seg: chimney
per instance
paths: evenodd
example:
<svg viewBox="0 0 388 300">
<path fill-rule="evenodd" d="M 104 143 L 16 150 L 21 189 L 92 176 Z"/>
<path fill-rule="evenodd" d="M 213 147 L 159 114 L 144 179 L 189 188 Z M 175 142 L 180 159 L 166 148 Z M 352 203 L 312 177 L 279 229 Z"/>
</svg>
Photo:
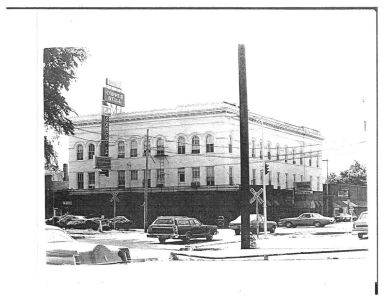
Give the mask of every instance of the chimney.
<svg viewBox="0 0 388 300">
<path fill-rule="evenodd" d="M 66 164 L 63 164 L 63 181 L 69 181 L 68 170 L 68 164 L 64 163 Z"/>
</svg>

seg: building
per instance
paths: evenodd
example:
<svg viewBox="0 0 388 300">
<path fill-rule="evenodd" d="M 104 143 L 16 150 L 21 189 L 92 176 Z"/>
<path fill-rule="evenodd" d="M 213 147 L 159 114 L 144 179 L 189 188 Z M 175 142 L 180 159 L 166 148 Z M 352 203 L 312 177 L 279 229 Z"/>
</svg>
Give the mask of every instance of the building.
<svg viewBox="0 0 388 300">
<path fill-rule="evenodd" d="M 69 139 L 69 188 L 79 190 L 112 188 L 123 189 L 140 189 L 144 188 L 145 162 L 145 152 L 147 141 L 146 133 L 149 129 L 150 158 L 149 163 L 149 184 L 150 188 L 201 189 L 227 189 L 240 184 L 240 153 L 239 110 L 237 106 L 226 102 L 180 106 L 173 109 L 168 109 L 116 114 L 111 116 L 109 131 L 109 155 L 112 159 L 112 168 L 108 176 L 102 175 L 95 167 L 94 156 L 99 154 L 101 134 L 101 115 L 91 115 L 74 118 L 75 134 Z M 267 185 L 271 185 L 276 189 L 292 189 L 295 182 L 310 182 L 312 191 L 322 191 L 321 162 L 321 147 L 323 139 L 319 131 L 301 126 L 297 126 L 249 112 L 250 185 L 261 185 L 263 181 L 262 159 L 269 161 L 270 173 L 265 177 Z"/>
</svg>

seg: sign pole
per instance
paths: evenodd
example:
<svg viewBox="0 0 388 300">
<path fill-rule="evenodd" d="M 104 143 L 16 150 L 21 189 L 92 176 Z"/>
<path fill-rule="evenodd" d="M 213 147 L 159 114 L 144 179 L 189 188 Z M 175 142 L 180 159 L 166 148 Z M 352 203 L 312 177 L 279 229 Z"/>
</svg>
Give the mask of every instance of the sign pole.
<svg viewBox="0 0 388 300">
<path fill-rule="evenodd" d="M 146 166 L 144 178 L 144 230 L 145 234 L 147 232 L 148 218 L 148 165 L 149 145 L 149 129 L 147 129 L 146 144 Z"/>
<path fill-rule="evenodd" d="M 263 153 L 263 195 L 263 206 L 264 224 L 264 238 L 267 238 L 267 211 L 266 192 L 266 184 L 265 163 L 265 153 Z M 263 120 L 261 119 L 262 142 L 264 146 L 264 135 L 263 124 Z"/>
</svg>

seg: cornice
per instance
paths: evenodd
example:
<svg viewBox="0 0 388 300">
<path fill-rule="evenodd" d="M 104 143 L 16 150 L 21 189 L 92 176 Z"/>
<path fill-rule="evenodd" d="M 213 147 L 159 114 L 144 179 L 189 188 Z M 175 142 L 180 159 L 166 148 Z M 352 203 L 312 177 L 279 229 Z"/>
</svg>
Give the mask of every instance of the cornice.
<svg viewBox="0 0 388 300">
<path fill-rule="evenodd" d="M 227 116 L 238 119 L 239 115 L 239 111 L 238 106 L 224 102 L 218 103 L 200 105 L 179 106 L 175 109 L 168 109 L 115 114 L 110 117 L 110 124 L 128 123 L 140 121 L 147 121 L 165 119 L 174 119 L 188 117 L 203 117 L 215 115 L 223 116 Z M 260 124 L 262 122 L 265 127 L 283 131 L 320 140 L 323 140 L 323 138 L 318 130 L 312 129 L 307 127 L 294 125 L 271 118 L 266 117 L 255 113 L 249 112 L 249 122 Z M 74 124 L 79 127 L 99 125 L 101 124 L 101 115 L 93 115 L 81 116 L 73 119 Z"/>
</svg>

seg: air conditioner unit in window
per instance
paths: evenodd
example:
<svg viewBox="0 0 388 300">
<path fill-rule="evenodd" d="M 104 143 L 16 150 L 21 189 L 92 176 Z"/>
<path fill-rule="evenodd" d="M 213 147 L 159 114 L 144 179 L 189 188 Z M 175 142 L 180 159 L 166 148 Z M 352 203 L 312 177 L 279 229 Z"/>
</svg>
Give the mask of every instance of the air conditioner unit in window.
<svg viewBox="0 0 388 300">
<path fill-rule="evenodd" d="M 163 188 L 164 186 L 164 184 L 162 183 L 160 183 L 155 186 L 158 188 Z"/>
<path fill-rule="evenodd" d="M 191 185 L 192 188 L 198 188 L 200 186 L 200 182 L 199 182 L 195 181 L 197 182 L 192 182 Z"/>
</svg>

